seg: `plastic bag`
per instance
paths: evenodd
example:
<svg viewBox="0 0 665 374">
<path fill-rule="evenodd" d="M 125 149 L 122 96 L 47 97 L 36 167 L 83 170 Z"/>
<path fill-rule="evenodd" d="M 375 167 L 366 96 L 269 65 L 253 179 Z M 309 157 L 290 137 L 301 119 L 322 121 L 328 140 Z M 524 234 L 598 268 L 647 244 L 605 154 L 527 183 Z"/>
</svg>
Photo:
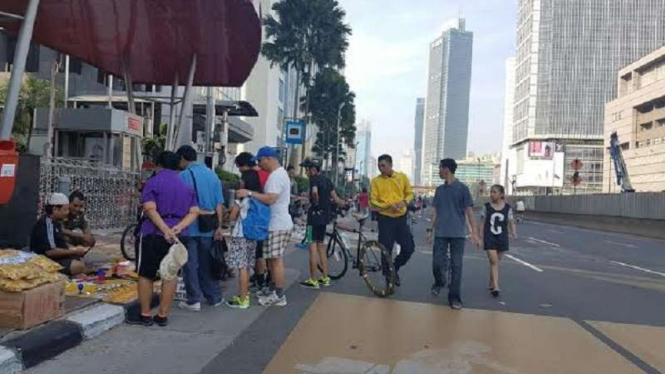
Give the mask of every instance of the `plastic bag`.
<svg viewBox="0 0 665 374">
<path fill-rule="evenodd" d="M 176 241 L 170 248 L 168 254 L 164 258 L 160 264 L 160 270 L 159 268 L 160 277 L 164 280 L 171 280 L 176 279 L 179 271 L 188 259 L 188 255 L 186 247 L 179 241 Z"/>
</svg>

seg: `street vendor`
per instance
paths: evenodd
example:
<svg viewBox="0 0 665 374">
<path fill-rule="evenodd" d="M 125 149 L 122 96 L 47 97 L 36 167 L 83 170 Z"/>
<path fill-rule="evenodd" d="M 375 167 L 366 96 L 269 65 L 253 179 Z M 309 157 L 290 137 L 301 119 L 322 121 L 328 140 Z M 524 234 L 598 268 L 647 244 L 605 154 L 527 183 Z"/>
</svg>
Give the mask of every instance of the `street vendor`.
<svg viewBox="0 0 665 374">
<path fill-rule="evenodd" d="M 59 193 L 54 193 L 48 199 L 45 208 L 45 215 L 39 219 L 33 228 L 31 236 L 30 245 L 31 250 L 38 254 L 44 255 L 63 266 L 61 272 L 67 275 L 75 275 L 84 273 L 86 270 L 86 264 L 82 259 L 87 254 L 87 249 L 80 247 L 70 249 L 63 234 L 62 223 L 69 215 L 69 206 L 70 202 L 66 195 Z"/>
<path fill-rule="evenodd" d="M 84 215 L 84 211 L 87 200 L 84 194 L 81 191 L 77 190 L 70 194 L 69 199 L 69 215 L 63 223 L 63 229 L 62 231 L 68 243 L 74 246 L 84 246 L 90 248 L 94 246 L 96 241 L 92 234 L 90 226 Z"/>
</svg>

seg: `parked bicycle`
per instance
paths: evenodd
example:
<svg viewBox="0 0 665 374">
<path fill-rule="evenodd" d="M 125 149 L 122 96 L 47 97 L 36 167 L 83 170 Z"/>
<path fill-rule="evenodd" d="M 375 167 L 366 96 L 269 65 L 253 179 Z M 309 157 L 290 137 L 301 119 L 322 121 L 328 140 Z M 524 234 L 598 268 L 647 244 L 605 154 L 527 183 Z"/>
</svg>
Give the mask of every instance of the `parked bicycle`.
<svg viewBox="0 0 665 374">
<path fill-rule="evenodd" d="M 348 230 L 358 235 L 357 246 L 355 256 L 343 239 L 338 226 L 337 217 L 344 216 L 344 211 L 338 211 L 333 222 L 333 231 L 326 234 L 329 238 L 327 249 L 328 276 L 334 280 L 341 279 L 347 273 L 350 262 L 353 269 L 358 269 L 360 277 L 364 280 L 371 292 L 380 297 L 386 297 L 394 293 L 395 275 L 395 270 L 391 255 L 379 241 L 368 241 L 362 230 L 365 223 L 370 216 L 369 213 L 361 214 L 356 213 L 352 214 L 359 225 L 359 229 Z M 383 273 L 383 264 L 386 264 L 389 274 L 387 278 Z"/>
</svg>

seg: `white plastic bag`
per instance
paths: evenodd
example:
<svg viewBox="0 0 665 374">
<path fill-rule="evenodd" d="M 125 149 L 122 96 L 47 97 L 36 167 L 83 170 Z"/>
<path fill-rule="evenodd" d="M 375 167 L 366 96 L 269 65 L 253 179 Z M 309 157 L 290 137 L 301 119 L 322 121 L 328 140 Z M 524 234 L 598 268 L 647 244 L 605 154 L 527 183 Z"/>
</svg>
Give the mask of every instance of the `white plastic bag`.
<svg viewBox="0 0 665 374">
<path fill-rule="evenodd" d="M 176 240 L 170 248 L 168 253 L 161 262 L 159 271 L 160 277 L 164 280 L 172 280 L 177 278 L 179 270 L 188 261 L 188 254 L 186 248 L 180 241 Z"/>
</svg>

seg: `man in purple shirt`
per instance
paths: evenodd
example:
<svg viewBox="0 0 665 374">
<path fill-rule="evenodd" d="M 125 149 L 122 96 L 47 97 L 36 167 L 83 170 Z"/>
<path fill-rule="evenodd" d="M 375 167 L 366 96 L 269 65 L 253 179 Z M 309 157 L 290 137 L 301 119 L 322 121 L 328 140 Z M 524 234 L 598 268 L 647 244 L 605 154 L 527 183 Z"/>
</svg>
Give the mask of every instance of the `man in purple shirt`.
<svg viewBox="0 0 665 374">
<path fill-rule="evenodd" d="M 152 318 L 150 311 L 153 287 L 161 262 L 168 253 L 173 242 L 177 240 L 179 235 L 186 235 L 188 226 L 192 224 L 198 217 L 198 207 L 193 190 L 184 183 L 178 174 L 179 155 L 169 151 L 160 153 L 157 160 L 157 174 L 146 182 L 141 199 L 145 217 L 140 228 L 141 242 L 138 257 L 137 271 L 139 276 L 138 285 L 138 296 L 141 306 L 140 316 L 128 316 L 127 323 L 132 324 L 150 326 L 154 322 L 161 326 L 166 326 L 168 322 L 168 313 L 174 297 L 177 285 L 177 279 L 171 280 L 162 280 L 161 298 L 158 313 Z"/>
</svg>

